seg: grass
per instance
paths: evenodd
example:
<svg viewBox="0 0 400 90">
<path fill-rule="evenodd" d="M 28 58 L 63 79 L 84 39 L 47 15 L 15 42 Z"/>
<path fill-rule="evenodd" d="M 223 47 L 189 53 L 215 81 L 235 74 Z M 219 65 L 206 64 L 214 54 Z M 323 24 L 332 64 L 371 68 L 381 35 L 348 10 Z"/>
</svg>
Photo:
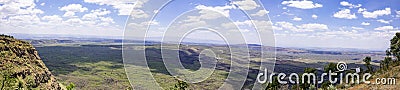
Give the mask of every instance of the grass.
<svg viewBox="0 0 400 90">
<path fill-rule="evenodd" d="M 119 45 L 75 45 L 69 46 L 63 45 L 65 46 L 45 46 L 37 47 L 37 49 L 44 62 L 50 70 L 54 73 L 56 77 L 62 84 L 66 85 L 72 82 L 75 83 L 77 89 L 131 89 L 130 80 L 135 89 L 144 89 L 144 87 L 158 89 L 158 85 L 164 89 L 171 89 L 179 81 L 173 76 L 171 76 L 164 66 L 160 53 L 160 47 L 157 45 L 146 47 L 147 60 L 149 71 L 148 71 L 147 66 L 138 66 L 127 64 L 125 64 L 128 76 L 128 78 L 126 75 L 122 58 L 122 52 Z M 206 48 L 214 50 L 215 49 L 217 56 L 220 58 L 217 63 L 217 69 L 208 78 L 201 82 L 197 83 L 189 83 L 189 89 L 218 89 L 223 84 L 229 73 L 230 65 L 231 64 L 229 50 L 224 47 L 196 46 L 187 46 L 183 48 L 189 48 L 193 47 L 205 49 Z M 320 63 L 307 63 L 295 61 L 288 61 L 290 60 L 280 61 L 276 66 L 274 70 L 285 73 L 289 71 L 292 72 L 302 72 L 305 67 L 307 67 L 324 68 Z M 251 59 L 250 70 L 244 88 L 250 88 L 255 81 L 258 72 L 260 60 L 255 54 Z M 190 71 L 197 71 L 201 65 L 199 64 L 198 57 L 194 56 L 185 56 L 180 57 L 184 67 Z M 293 55 L 289 54 L 288 56 L 281 55 L 281 59 L 294 58 L 289 56 L 295 56 L 294 59 L 299 58 L 306 59 L 309 55 Z M 353 56 L 347 56 L 344 58 L 339 56 L 330 56 L 335 59 L 344 60 L 354 58 Z M 205 74 L 196 74 L 196 76 L 189 76 L 199 78 L 205 76 Z M 235 59 L 244 59 L 240 55 L 232 57 Z M 318 59 L 325 57 L 324 55 L 320 55 Z M 239 60 L 232 63 L 238 63 L 243 60 Z M 182 51 L 182 53 L 191 53 L 187 51 Z M 137 47 L 133 46 L 129 48 L 139 48 Z M 354 65 L 349 64 L 349 68 Z M 316 60 L 312 58 L 308 58 L 311 60 Z M 318 55 L 310 55 L 313 56 L 318 56 Z M 240 54 L 239 52 L 234 54 Z M 153 76 L 154 77 L 147 77 L 148 76 Z M 138 77 L 144 77 L 142 78 L 136 78 Z"/>
</svg>

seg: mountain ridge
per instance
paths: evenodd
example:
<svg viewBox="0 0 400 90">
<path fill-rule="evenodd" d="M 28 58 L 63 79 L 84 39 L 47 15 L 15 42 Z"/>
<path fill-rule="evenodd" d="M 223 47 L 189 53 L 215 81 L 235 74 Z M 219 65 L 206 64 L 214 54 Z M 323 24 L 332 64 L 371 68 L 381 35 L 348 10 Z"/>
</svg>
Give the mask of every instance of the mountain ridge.
<svg viewBox="0 0 400 90">
<path fill-rule="evenodd" d="M 6 90 L 13 89 L 36 89 L 57 90 L 61 90 L 60 84 L 56 80 L 54 76 L 45 65 L 39 56 L 35 48 L 29 43 L 24 41 L 18 40 L 11 36 L 4 35 L 0 35 L 0 68 L 1 72 L 0 76 L 1 86 L 1 90 L 6 89 Z"/>
</svg>

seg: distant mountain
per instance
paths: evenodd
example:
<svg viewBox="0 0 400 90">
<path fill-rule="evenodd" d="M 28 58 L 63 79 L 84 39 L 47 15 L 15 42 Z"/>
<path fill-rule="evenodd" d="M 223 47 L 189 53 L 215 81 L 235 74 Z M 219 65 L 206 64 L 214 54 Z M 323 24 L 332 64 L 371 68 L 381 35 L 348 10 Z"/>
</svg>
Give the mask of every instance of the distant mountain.
<svg viewBox="0 0 400 90">
<path fill-rule="evenodd" d="M 0 35 L 0 51 L 1 49 L 0 56 L 0 77 L 1 87 L 0 85 L 1 90 L 13 90 L 17 89 L 22 90 L 28 89 L 27 90 L 35 89 L 46 90 L 60 90 L 61 88 L 59 84 L 55 78 L 45 65 L 39 56 L 37 51 L 32 45 L 27 42 L 15 39 L 12 36 Z"/>
</svg>

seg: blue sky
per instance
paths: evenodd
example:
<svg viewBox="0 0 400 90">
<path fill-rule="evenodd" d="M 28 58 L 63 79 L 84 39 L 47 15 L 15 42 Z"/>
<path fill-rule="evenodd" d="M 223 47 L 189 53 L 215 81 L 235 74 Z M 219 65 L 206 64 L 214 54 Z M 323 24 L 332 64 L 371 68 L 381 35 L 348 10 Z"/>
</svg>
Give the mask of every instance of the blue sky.
<svg viewBox="0 0 400 90">
<path fill-rule="evenodd" d="M 350 0 L 346 1 L 336 0 L 289 1 L 279 0 L 261 0 L 266 11 L 258 13 L 261 16 L 268 15 L 272 23 L 272 27 L 275 33 L 276 45 L 284 47 L 328 47 L 357 48 L 379 50 L 383 50 L 388 47 L 389 41 L 392 37 L 394 33 L 399 31 L 400 20 L 400 13 L 399 0 Z M 131 13 L 131 11 L 140 11 L 140 5 L 145 5 L 152 1 L 144 0 L 137 2 L 135 0 L 0 0 L 0 32 L 7 34 L 17 33 L 36 34 L 55 34 L 78 35 L 113 36 L 122 36 L 127 18 Z M 164 29 L 178 16 L 188 11 L 198 9 L 213 9 L 226 14 L 225 16 L 230 18 L 238 24 L 242 24 L 246 23 L 247 18 L 243 18 L 244 14 L 240 14 L 240 9 L 232 5 L 232 2 L 224 0 L 175 0 L 158 13 L 159 15 L 154 22 L 155 29 Z M 243 3 L 243 7 L 254 5 L 254 0 L 245 0 L 239 3 Z M 244 26 L 241 31 L 246 32 L 249 30 L 242 30 L 243 28 L 253 30 Z M 162 30 L 153 30 L 157 33 L 162 33 Z M 130 17 L 140 18 L 140 16 L 132 16 Z M 155 37 L 160 34 L 154 34 Z"/>
</svg>

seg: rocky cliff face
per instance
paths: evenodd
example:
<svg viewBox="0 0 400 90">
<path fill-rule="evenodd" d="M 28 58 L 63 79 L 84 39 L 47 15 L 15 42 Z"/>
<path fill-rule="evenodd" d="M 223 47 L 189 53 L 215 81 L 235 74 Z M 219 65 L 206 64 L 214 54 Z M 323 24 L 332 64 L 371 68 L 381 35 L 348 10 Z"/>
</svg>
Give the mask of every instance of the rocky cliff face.
<svg viewBox="0 0 400 90">
<path fill-rule="evenodd" d="M 35 48 L 30 44 L 26 42 L 15 39 L 12 36 L 0 35 L 0 90 L 21 89 L 40 89 L 53 90 L 57 90 L 61 89 L 59 84 L 51 73 L 42 61 L 37 52 Z"/>
</svg>

